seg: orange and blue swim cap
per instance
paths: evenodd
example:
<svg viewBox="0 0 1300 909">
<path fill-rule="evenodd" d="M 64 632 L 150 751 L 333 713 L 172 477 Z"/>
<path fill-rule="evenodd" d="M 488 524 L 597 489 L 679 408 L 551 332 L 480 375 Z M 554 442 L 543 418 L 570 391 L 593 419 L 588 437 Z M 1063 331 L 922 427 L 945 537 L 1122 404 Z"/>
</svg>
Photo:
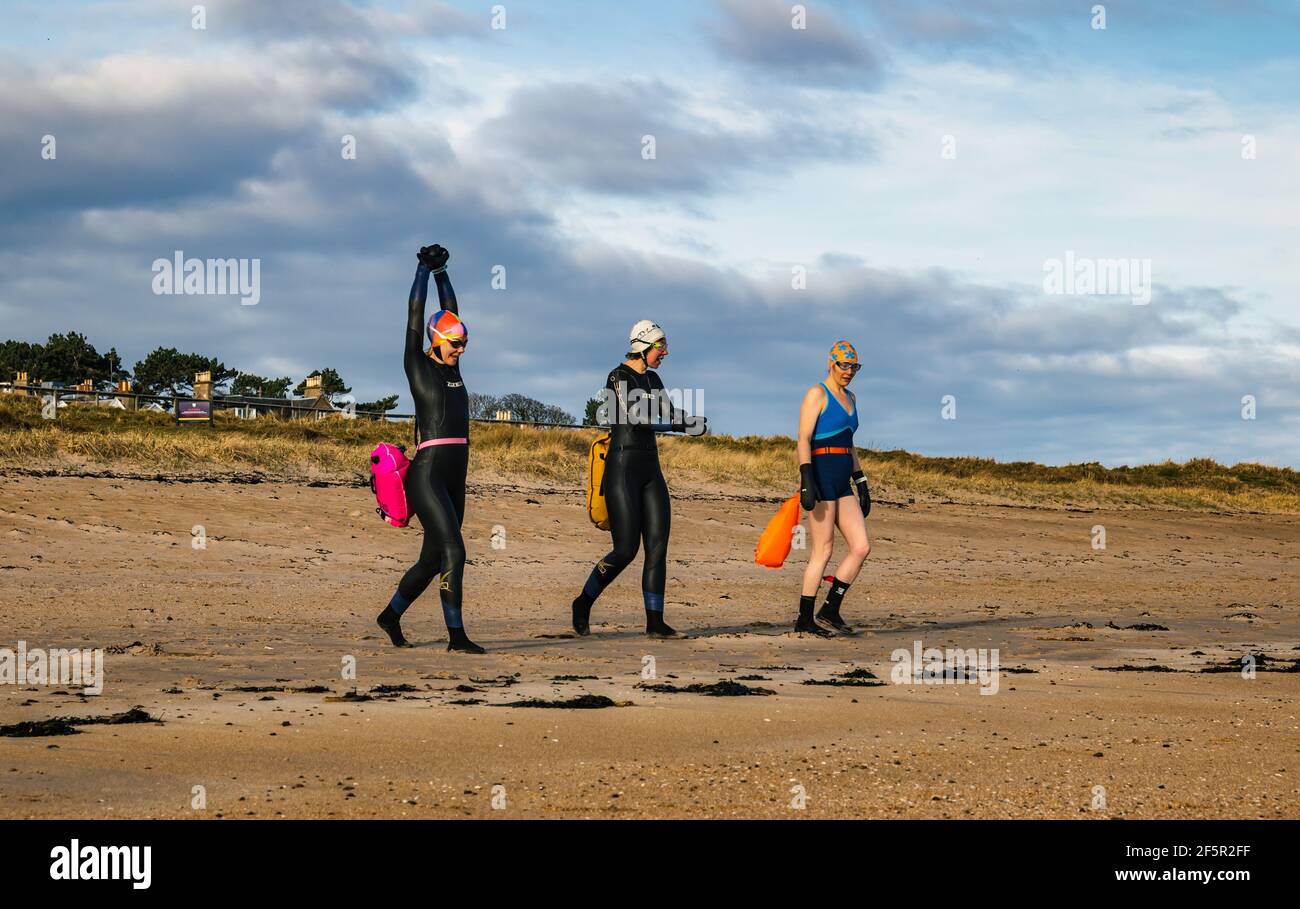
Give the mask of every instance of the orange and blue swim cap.
<svg viewBox="0 0 1300 909">
<path fill-rule="evenodd" d="M 468 336 L 467 328 L 457 315 L 449 310 L 440 310 L 428 320 L 427 329 L 430 340 L 435 346 L 445 342 L 458 340 L 467 342 Z"/>
<path fill-rule="evenodd" d="M 829 356 L 831 360 L 838 362 L 851 363 L 858 363 L 859 359 L 855 347 L 849 342 L 845 340 L 840 340 L 835 343 L 831 349 Z"/>
</svg>

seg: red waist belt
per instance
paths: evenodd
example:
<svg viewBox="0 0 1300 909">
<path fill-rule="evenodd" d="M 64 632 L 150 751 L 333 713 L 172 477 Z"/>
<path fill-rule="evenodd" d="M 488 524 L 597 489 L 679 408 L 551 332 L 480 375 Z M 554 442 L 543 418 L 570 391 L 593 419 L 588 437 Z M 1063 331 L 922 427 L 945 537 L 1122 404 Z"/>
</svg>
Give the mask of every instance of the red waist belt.
<svg viewBox="0 0 1300 909">
<path fill-rule="evenodd" d="M 822 448 L 813 449 L 812 455 L 847 455 L 852 453 L 852 449 L 845 447 L 824 447 Z"/>
</svg>

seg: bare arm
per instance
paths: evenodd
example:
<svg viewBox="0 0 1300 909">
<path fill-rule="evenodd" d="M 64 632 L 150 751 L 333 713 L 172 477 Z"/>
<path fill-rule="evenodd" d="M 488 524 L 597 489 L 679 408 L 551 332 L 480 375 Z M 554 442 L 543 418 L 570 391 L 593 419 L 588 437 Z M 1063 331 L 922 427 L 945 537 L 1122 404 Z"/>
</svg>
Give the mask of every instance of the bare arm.
<svg viewBox="0 0 1300 909">
<path fill-rule="evenodd" d="M 801 406 L 797 442 L 798 457 L 800 465 L 811 463 L 812 459 L 812 442 L 817 420 L 826 403 L 825 394 L 820 386 L 813 386 L 805 395 Z"/>
</svg>

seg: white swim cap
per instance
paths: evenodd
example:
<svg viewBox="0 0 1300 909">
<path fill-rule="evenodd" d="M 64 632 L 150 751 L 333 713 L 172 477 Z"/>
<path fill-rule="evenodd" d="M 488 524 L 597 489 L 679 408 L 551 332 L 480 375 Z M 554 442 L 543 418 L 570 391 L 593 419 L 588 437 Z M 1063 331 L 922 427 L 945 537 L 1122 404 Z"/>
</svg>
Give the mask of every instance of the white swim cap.
<svg viewBox="0 0 1300 909">
<path fill-rule="evenodd" d="M 629 351 L 634 354 L 640 354 L 648 350 L 657 342 L 666 338 L 665 333 L 659 325 L 649 320 L 641 320 L 632 327 L 629 336 Z"/>
</svg>

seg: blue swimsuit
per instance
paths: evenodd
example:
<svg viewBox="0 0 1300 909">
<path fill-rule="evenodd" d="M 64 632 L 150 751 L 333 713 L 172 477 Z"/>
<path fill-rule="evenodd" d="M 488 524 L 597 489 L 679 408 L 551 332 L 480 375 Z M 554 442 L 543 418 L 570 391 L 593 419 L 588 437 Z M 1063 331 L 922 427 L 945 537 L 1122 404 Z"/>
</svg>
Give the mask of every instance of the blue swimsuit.
<svg viewBox="0 0 1300 909">
<path fill-rule="evenodd" d="M 812 460 L 819 492 L 818 501 L 833 501 L 853 494 L 851 480 L 853 469 L 853 454 L 815 454 L 817 450 L 823 448 L 837 448 L 852 449 L 854 433 L 859 426 L 855 401 L 852 414 L 847 411 L 823 381 L 821 386 L 826 390 L 827 401 L 815 424 L 812 445 L 814 453 Z"/>
</svg>

